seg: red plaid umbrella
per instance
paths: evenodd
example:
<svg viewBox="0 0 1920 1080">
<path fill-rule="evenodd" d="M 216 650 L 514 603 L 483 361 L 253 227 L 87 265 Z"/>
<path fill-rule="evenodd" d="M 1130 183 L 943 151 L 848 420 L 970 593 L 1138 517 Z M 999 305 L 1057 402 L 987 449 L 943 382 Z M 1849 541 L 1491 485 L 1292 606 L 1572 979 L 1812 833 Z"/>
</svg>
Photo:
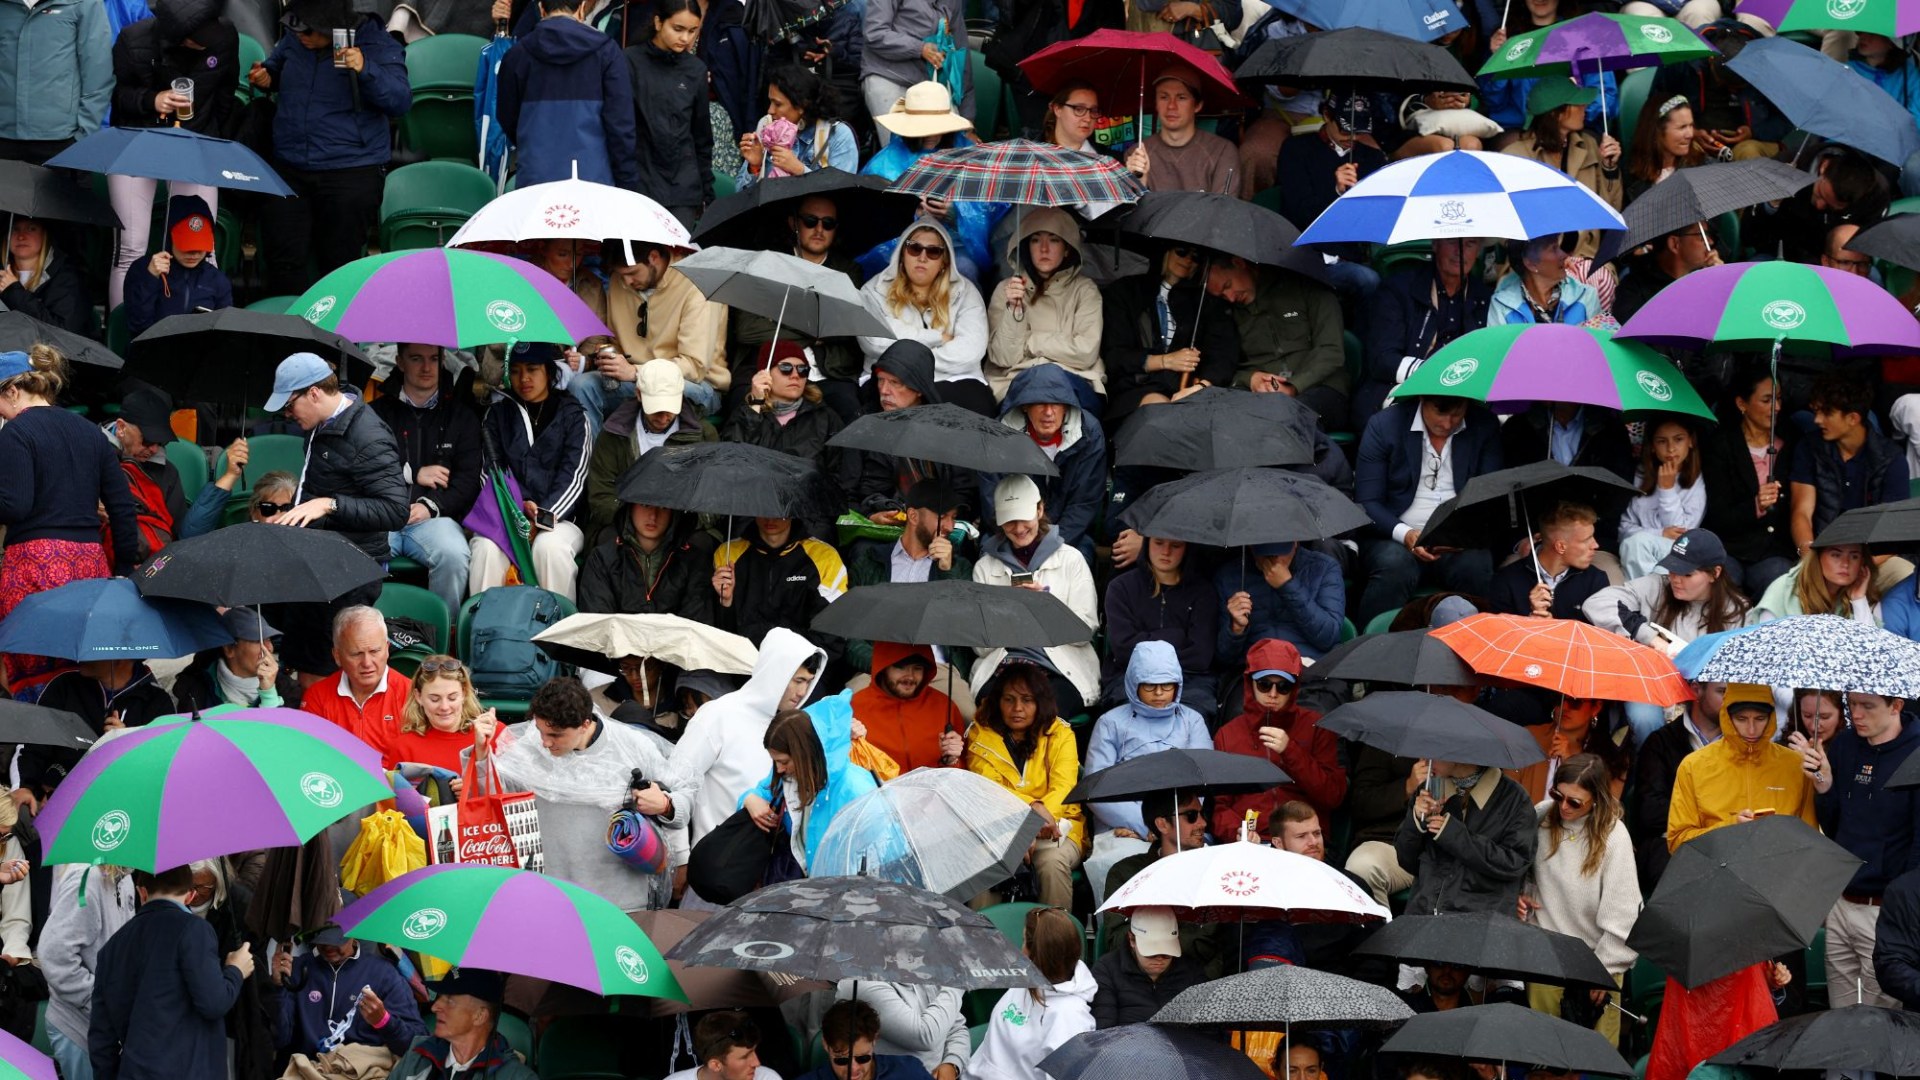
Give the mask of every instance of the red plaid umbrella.
<svg viewBox="0 0 1920 1080">
<path fill-rule="evenodd" d="M 1144 115 L 1147 80 L 1175 61 L 1190 65 L 1204 80 L 1200 90 L 1206 112 L 1224 112 L 1251 104 L 1217 58 L 1165 32 L 1137 32 L 1103 28 L 1084 37 L 1053 44 L 1018 62 L 1036 91 L 1050 96 L 1068 81 L 1087 81 L 1097 92 L 1102 109 L 1110 116 L 1132 103 Z"/>
<path fill-rule="evenodd" d="M 956 201 L 993 202 L 1052 207 L 1071 206 L 1095 202 L 1136 202 L 1147 190 L 1131 172 L 1113 160 L 1047 143 L 1016 139 L 947 149 L 921 156 L 891 187 L 892 191 Z"/>
<path fill-rule="evenodd" d="M 1692 692 L 1671 661 L 1659 651 L 1576 620 L 1535 618 L 1481 613 L 1429 632 L 1432 637 L 1450 647 L 1476 673 L 1552 690 L 1568 697 L 1669 705 L 1691 700 Z"/>
</svg>

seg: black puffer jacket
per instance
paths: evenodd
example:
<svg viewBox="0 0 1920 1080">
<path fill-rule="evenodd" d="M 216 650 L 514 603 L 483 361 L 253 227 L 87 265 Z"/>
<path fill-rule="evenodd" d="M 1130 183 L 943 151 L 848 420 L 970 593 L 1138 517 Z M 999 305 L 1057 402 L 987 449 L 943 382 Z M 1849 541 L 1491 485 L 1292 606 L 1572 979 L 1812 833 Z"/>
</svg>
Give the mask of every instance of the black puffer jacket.
<svg viewBox="0 0 1920 1080">
<path fill-rule="evenodd" d="M 7 309 L 17 311 L 48 324 L 79 334 L 87 334 L 92 330 L 93 313 L 84 276 L 78 265 L 63 253 L 48 248 L 46 272 L 30 290 L 23 282 L 17 281 L 0 292 L 0 301 Z"/>
<path fill-rule="evenodd" d="M 154 0 L 155 18 L 128 25 L 115 41 L 112 52 L 115 86 L 112 97 L 113 126 L 128 128 L 172 124 L 173 116 L 162 117 L 154 109 L 154 98 L 179 77 L 194 81 L 194 116 L 179 125 L 198 134 L 220 135 L 226 114 L 236 101 L 235 93 L 240 79 L 237 30 L 220 18 L 219 0 Z M 199 49 L 181 44 L 190 34 Z"/>
<path fill-rule="evenodd" d="M 664 559 L 650 568 L 645 563 L 624 504 L 617 529 L 607 529 L 585 560 L 578 581 L 578 607 L 581 612 L 635 614 L 672 614 L 713 626 L 716 622 L 717 600 L 710 582 L 714 572 L 712 542 L 700 542 L 705 534 L 682 527 L 686 522 L 676 520 L 674 534 L 664 539 Z"/>
<path fill-rule="evenodd" d="M 1176 958 L 1158 980 L 1150 979 L 1140 967 L 1130 944 L 1123 941 L 1095 962 L 1091 969 L 1098 988 L 1092 1003 L 1092 1011 L 1097 1027 L 1101 1029 L 1148 1021 L 1182 991 L 1206 981 L 1205 971 L 1189 957 Z"/>
<path fill-rule="evenodd" d="M 976 472 L 943 463 L 913 461 L 880 452 L 848 449 L 846 467 L 854 485 L 848 498 L 852 507 L 865 515 L 904 508 L 904 497 L 916 473 L 944 481 L 961 499 L 965 511 L 962 516 L 972 519 L 980 517 Z M 874 372 L 885 371 L 921 396 L 923 404 L 939 404 L 943 401 L 935 380 L 935 357 L 926 345 L 910 340 L 896 340 L 875 360 Z"/>
<path fill-rule="evenodd" d="M 845 426 L 839 414 L 819 400 L 802 400 L 795 415 L 783 426 L 770 410 L 763 412 L 748 406 L 736 409 L 720 433 L 723 441 L 749 444 L 780 451 L 814 463 L 826 482 L 830 506 L 842 506 L 844 490 L 852 486 L 844 474 L 844 456 L 840 448 L 827 445 L 829 439 Z"/>
<path fill-rule="evenodd" d="M 479 418 L 451 389 L 442 389 L 431 408 L 418 409 L 397 392 L 380 398 L 370 406 L 393 433 L 409 478 L 417 477 L 422 468 L 439 464 L 449 470 L 449 485 L 442 489 L 421 488 L 416 482 L 409 485 L 409 501 L 425 502 L 431 515 L 461 521 L 473 507 L 481 486 L 481 440 Z"/>
<path fill-rule="evenodd" d="M 375 559 L 386 560 L 390 554 L 386 535 L 405 526 L 408 514 L 408 492 L 398 446 L 390 429 L 367 404 L 356 400 L 344 412 L 308 434 L 307 461 L 300 498 L 332 497 L 338 501 L 337 511 L 320 519 L 315 526 L 336 531 Z"/>
</svg>

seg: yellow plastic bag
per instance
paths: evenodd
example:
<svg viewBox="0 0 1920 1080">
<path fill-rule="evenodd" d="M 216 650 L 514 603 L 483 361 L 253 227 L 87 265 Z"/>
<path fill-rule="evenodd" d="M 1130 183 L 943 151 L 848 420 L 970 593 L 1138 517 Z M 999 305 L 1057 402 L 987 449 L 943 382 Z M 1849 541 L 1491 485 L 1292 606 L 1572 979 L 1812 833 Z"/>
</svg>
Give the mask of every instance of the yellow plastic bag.
<svg viewBox="0 0 1920 1080">
<path fill-rule="evenodd" d="M 852 764 L 872 772 L 879 782 L 886 783 L 898 777 L 902 771 L 900 767 L 891 756 L 862 737 L 853 741 L 850 750 L 850 760 Z"/>
<path fill-rule="evenodd" d="M 427 854 L 424 842 L 408 825 L 403 815 L 394 810 L 383 810 L 362 820 L 359 833 L 341 860 L 341 887 L 362 895 L 406 873 L 427 866 Z"/>
</svg>

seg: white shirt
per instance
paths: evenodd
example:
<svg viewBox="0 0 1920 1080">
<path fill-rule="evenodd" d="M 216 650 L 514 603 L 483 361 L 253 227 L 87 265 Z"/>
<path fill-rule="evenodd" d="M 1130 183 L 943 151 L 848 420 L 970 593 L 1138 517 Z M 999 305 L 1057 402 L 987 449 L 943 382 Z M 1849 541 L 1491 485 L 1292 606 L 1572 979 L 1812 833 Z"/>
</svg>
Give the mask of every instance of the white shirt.
<svg viewBox="0 0 1920 1080">
<path fill-rule="evenodd" d="M 1423 417 L 1417 409 L 1409 430 L 1421 433 L 1422 460 L 1412 500 L 1393 530 L 1393 539 L 1402 543 L 1409 532 L 1423 529 L 1434 510 L 1456 494 L 1453 476 L 1452 447 L 1455 438 L 1466 426 L 1464 419 L 1436 453 L 1426 429 Z"/>
</svg>

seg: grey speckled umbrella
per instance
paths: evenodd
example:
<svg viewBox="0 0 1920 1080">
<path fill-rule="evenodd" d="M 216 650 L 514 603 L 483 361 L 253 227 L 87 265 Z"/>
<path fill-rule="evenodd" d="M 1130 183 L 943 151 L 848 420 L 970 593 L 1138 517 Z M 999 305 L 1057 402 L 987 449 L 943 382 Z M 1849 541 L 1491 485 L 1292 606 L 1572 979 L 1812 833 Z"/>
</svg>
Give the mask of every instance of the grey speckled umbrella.
<svg viewBox="0 0 1920 1080">
<path fill-rule="evenodd" d="M 1339 975 L 1291 965 L 1279 965 L 1209 981 L 1181 992 L 1152 1018 L 1154 1023 L 1192 1025 L 1228 1025 L 1241 1029 L 1390 1028 L 1411 1018 L 1414 1012 L 1392 991 Z"/>
<path fill-rule="evenodd" d="M 1246 1054 L 1206 1034 L 1148 1024 L 1133 1024 L 1077 1034 L 1038 1063 L 1043 1074 L 1056 1080 L 1262 1080 L 1266 1075 Z"/>
</svg>

